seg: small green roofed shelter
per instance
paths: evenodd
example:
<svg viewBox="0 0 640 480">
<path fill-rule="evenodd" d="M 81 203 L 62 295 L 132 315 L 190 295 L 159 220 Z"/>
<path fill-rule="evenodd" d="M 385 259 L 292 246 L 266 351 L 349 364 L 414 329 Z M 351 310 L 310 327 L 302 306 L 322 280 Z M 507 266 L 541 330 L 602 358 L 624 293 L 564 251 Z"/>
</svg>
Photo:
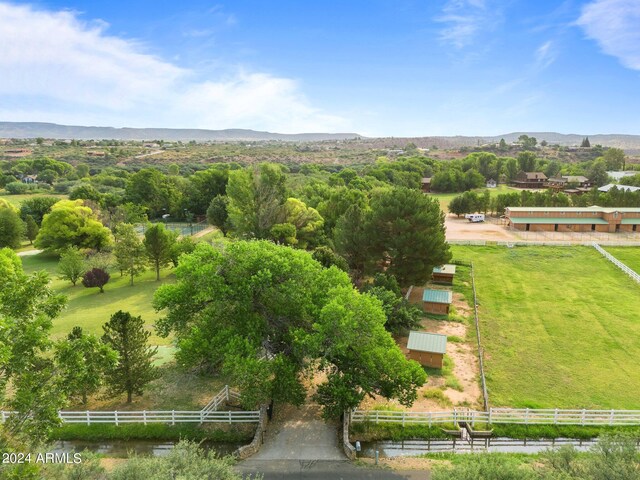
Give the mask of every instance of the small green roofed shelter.
<svg viewBox="0 0 640 480">
<path fill-rule="evenodd" d="M 425 332 L 411 331 L 409 335 L 407 347 L 408 351 L 408 358 L 419 362 L 421 365 L 434 368 L 442 368 L 443 364 L 443 357 L 446 352 L 447 336 L 440 334 Z"/>
<path fill-rule="evenodd" d="M 440 315 L 448 315 L 450 305 L 452 302 L 452 292 L 448 290 L 443 290 L 429 289 L 425 288 L 423 294 L 423 309 L 426 313 L 430 313 Z"/>
<path fill-rule="evenodd" d="M 456 265 L 450 264 L 445 264 L 443 265 L 434 267 L 432 273 L 432 278 L 433 282 L 438 283 L 446 284 L 450 285 L 453 284 L 453 280 L 456 272 Z"/>
</svg>

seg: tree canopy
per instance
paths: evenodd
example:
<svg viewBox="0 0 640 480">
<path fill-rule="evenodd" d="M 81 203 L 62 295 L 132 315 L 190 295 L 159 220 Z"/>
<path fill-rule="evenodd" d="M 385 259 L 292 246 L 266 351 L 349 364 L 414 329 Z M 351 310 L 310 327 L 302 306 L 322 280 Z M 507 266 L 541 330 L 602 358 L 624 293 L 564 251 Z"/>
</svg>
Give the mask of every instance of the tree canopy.
<svg viewBox="0 0 640 480">
<path fill-rule="evenodd" d="M 52 206 L 50 212 L 44 216 L 40 230 L 35 241 L 36 247 L 52 251 L 59 252 L 71 246 L 100 250 L 112 244 L 112 233 L 98 219 L 90 207 L 84 205 L 82 200 L 62 200 Z"/>
<path fill-rule="evenodd" d="M 424 371 L 414 362 L 407 361 L 384 327 L 386 319 L 381 302 L 372 296 L 360 294 L 352 285 L 346 273 L 334 267 L 324 268 L 306 252 L 264 241 L 237 241 L 219 251 L 206 244 L 199 244 L 193 254 L 184 256 L 176 271 L 177 283 L 161 286 L 155 294 L 154 307 L 169 313 L 157 322 L 160 335 L 175 333 L 178 343 L 177 358 L 181 363 L 222 370 L 242 389 L 244 403 L 251 405 L 275 400 L 300 404 L 306 396 L 302 375 L 316 367 L 327 372 L 327 381 L 319 398 L 329 417 L 356 405 L 368 394 L 378 394 L 410 404 L 415 398 L 415 389 L 425 381 Z"/>
</svg>

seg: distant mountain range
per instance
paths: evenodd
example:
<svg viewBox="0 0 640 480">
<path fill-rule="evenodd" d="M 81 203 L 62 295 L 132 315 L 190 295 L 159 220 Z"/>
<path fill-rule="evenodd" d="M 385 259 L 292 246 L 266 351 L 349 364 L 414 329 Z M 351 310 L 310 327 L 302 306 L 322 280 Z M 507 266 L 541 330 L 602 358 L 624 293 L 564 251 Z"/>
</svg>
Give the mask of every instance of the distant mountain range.
<svg viewBox="0 0 640 480">
<path fill-rule="evenodd" d="M 29 122 L 0 122 L 0 138 L 37 138 L 90 140 L 111 139 L 123 140 L 208 141 L 270 141 L 309 142 L 345 140 L 361 138 L 368 143 L 384 145 L 391 143 L 399 146 L 411 142 L 419 146 L 429 147 L 435 145 L 441 148 L 450 148 L 469 147 L 490 143 L 498 143 L 503 137 L 507 143 L 515 142 L 523 133 L 540 141 L 546 140 L 550 144 L 558 144 L 562 146 L 572 146 L 579 145 L 585 137 L 588 137 L 592 146 L 598 144 L 608 147 L 615 147 L 633 151 L 640 150 L 640 135 L 604 134 L 587 135 L 583 134 L 564 134 L 553 132 L 515 132 L 494 136 L 443 136 L 366 138 L 356 133 L 314 133 L 284 134 L 242 129 L 208 130 L 204 129 L 136 128 L 124 128 L 60 125 L 51 123 Z"/>
<path fill-rule="evenodd" d="M 209 130 L 201 129 L 138 128 L 126 128 L 79 126 L 69 126 L 50 123 L 30 122 L 0 122 L 0 138 L 34 138 L 92 140 L 110 139 L 121 140 L 154 140 L 177 141 L 275 141 L 308 142 L 331 140 L 344 140 L 358 138 L 358 133 L 317 133 L 283 134 L 242 129 Z"/>
</svg>

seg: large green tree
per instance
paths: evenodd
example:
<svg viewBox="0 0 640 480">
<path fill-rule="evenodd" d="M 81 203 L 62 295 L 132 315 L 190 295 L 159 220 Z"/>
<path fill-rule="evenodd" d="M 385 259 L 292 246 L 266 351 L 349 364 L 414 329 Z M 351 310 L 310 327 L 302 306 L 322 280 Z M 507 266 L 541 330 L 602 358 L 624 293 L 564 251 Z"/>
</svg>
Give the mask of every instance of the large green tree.
<svg viewBox="0 0 640 480">
<path fill-rule="evenodd" d="M 417 191 L 404 188 L 395 188 L 380 191 L 373 196 L 371 202 L 371 210 L 365 223 L 365 230 L 370 241 L 368 266 L 371 271 L 382 271 L 395 276 L 401 286 L 422 285 L 430 278 L 433 267 L 447 262 L 451 257 L 445 237 L 444 216 L 437 201 Z"/>
<path fill-rule="evenodd" d="M 160 269 L 168 264 L 171 260 L 171 252 L 176 240 L 176 236 L 172 231 L 167 230 L 163 224 L 154 224 L 146 229 L 143 242 L 149 262 L 152 264 L 156 272 L 156 280 L 160 281 Z"/>
<path fill-rule="evenodd" d="M 145 247 L 134 227 L 130 224 L 123 223 L 118 225 L 116 229 L 114 253 L 118 267 L 122 272 L 126 272 L 130 277 L 130 285 L 134 285 L 134 277 L 144 272 L 147 264 L 146 251 Z"/>
<path fill-rule="evenodd" d="M 226 192 L 229 199 L 228 208 L 229 220 L 236 235 L 240 237 L 264 239 L 269 238 L 271 229 L 275 224 L 282 223 L 282 209 L 286 200 L 285 187 L 285 176 L 280 166 L 264 163 L 249 169 L 230 171 Z"/>
<path fill-rule="evenodd" d="M 180 201 L 179 193 L 175 186 L 163 173 L 156 169 L 150 168 L 145 168 L 134 174 L 129 178 L 126 186 L 125 195 L 126 201 L 138 205 L 144 206 L 147 210 L 150 218 L 157 218 L 164 214 L 168 214 L 175 210 Z"/>
<path fill-rule="evenodd" d="M 102 342 L 94 335 L 84 333 L 81 327 L 75 326 L 67 338 L 58 342 L 55 347 L 55 360 L 62 377 L 62 386 L 70 399 L 81 399 L 82 403 L 86 405 L 89 396 L 97 392 L 104 383 L 106 373 L 116 365 L 117 359 L 117 353 L 108 345 Z"/>
<path fill-rule="evenodd" d="M 410 404 L 415 397 L 416 388 L 425 381 L 424 371 L 414 362 L 407 361 L 384 327 L 386 319 L 381 303 L 371 296 L 361 294 L 353 288 L 347 275 L 335 267 L 325 268 L 313 259 L 309 253 L 263 241 L 237 241 L 219 251 L 207 244 L 199 244 L 193 254 L 184 257 L 176 270 L 177 284 L 160 286 L 154 298 L 155 309 L 167 311 L 167 315 L 156 323 L 161 335 L 175 334 L 178 344 L 177 359 L 184 364 L 224 370 L 242 391 L 244 404 L 250 406 L 275 400 L 301 404 L 306 395 L 302 380 L 305 373 L 321 368 L 327 375 L 327 383 L 319 398 L 328 416 L 333 416 L 344 408 L 354 407 L 368 394 L 378 394 Z"/>
<path fill-rule="evenodd" d="M 6 208 L 0 207 L 0 248 L 8 247 L 15 249 L 20 247 L 26 228 L 24 223 L 20 218 L 17 212 L 12 208 Z"/>
<path fill-rule="evenodd" d="M 49 352 L 52 344 L 49 336 L 53 320 L 65 305 L 65 296 L 54 294 L 49 285 L 49 278 L 45 272 L 38 272 L 28 276 L 24 273 L 20 259 L 12 250 L 0 248 L 0 404 L 16 412 L 0 428 L 2 435 L 31 443 L 44 440 L 52 428 L 59 423 L 57 412 L 63 405 L 64 397 L 59 380 L 55 373 Z M 6 399 L 6 387 L 11 382 L 13 395 Z"/>
<path fill-rule="evenodd" d="M 110 394 L 115 395 L 126 393 L 128 403 L 132 402 L 133 395 L 142 395 L 147 384 L 159 376 L 159 371 L 153 364 L 153 359 L 157 352 L 157 347 L 152 347 L 147 344 L 151 333 L 145 327 L 144 322 L 140 316 L 136 317 L 127 312 L 119 311 L 111 315 L 110 321 L 103 325 L 104 334 L 102 340 L 118 353 L 118 363 L 107 372 L 107 381 Z"/>
<path fill-rule="evenodd" d="M 110 230 L 103 225 L 91 209 L 83 204 L 83 200 L 64 200 L 55 204 L 49 213 L 44 216 L 41 227 L 35 242 L 36 247 L 51 251 L 58 252 L 72 246 L 101 250 L 112 244 L 112 236 Z"/>
</svg>

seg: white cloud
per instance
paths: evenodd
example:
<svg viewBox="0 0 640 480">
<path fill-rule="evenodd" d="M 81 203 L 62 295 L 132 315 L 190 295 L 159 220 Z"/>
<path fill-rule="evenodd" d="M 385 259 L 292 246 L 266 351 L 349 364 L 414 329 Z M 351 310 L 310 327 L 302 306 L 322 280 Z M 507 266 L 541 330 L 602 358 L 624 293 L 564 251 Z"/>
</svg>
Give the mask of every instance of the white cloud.
<svg viewBox="0 0 640 480">
<path fill-rule="evenodd" d="M 440 34 L 440 38 L 444 43 L 451 44 L 458 48 L 462 48 L 472 43 L 474 39 L 480 30 L 488 26 L 489 14 L 486 4 L 484 0 L 448 0 L 442 10 L 442 15 L 436 18 L 436 21 L 445 25 Z"/>
<path fill-rule="evenodd" d="M 576 24 L 582 27 L 589 38 L 595 40 L 606 54 L 616 57 L 625 67 L 640 71 L 640 2 L 636 0 L 596 0 L 584 6 L 582 10 L 581 15 Z"/>
<path fill-rule="evenodd" d="M 542 70 L 548 67 L 555 61 L 557 57 L 557 53 L 555 50 L 553 41 L 550 40 L 545 42 L 536 50 L 535 55 L 535 65 L 537 70 Z"/>
<path fill-rule="evenodd" d="M 302 93 L 296 81 L 264 73 L 236 69 L 235 74 L 195 81 L 198 72 L 177 66 L 152 54 L 139 42 L 107 34 L 108 25 L 103 22 L 82 22 L 76 13 L 67 11 L 55 12 L 39 10 L 31 6 L 0 3 L 0 114 L 4 120 L 45 121 L 96 125 L 212 128 L 248 128 L 284 132 L 321 131 L 338 131 L 349 127 L 346 119 L 327 114 L 312 106 Z"/>
</svg>

